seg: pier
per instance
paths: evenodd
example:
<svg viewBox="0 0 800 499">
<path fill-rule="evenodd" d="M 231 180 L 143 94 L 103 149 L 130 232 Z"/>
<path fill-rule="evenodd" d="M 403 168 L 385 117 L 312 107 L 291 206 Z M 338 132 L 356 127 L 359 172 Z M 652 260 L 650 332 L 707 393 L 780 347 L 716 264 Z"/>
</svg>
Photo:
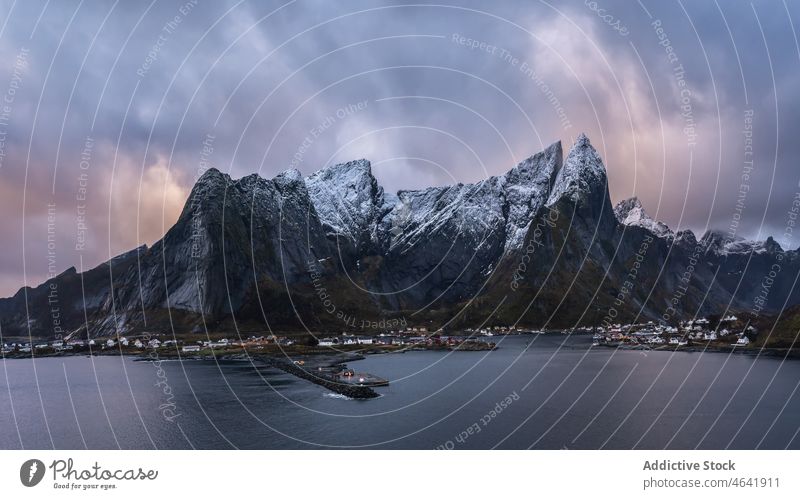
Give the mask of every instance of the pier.
<svg viewBox="0 0 800 499">
<path fill-rule="evenodd" d="M 336 393 L 355 399 L 365 399 L 374 398 L 380 396 L 370 387 L 388 385 L 388 381 L 366 373 L 348 375 L 340 374 L 349 371 L 340 364 L 324 367 L 317 366 L 309 367 L 287 359 L 264 359 L 269 365 L 328 389 Z"/>
</svg>

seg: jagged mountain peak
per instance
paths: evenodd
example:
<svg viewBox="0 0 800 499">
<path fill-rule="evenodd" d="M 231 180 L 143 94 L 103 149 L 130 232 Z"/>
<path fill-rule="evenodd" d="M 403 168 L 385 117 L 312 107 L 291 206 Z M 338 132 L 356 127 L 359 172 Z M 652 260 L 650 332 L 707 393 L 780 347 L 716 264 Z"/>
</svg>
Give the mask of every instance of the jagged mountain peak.
<svg viewBox="0 0 800 499">
<path fill-rule="evenodd" d="M 340 201 L 352 201 L 365 196 L 375 199 L 378 194 L 382 195 L 383 191 L 372 174 L 370 161 L 362 159 L 327 166 L 317 171 L 305 178 L 305 182 L 310 192 L 323 194 L 321 191 L 334 192 L 338 195 L 343 195 L 346 197 Z"/>
<path fill-rule="evenodd" d="M 230 180 L 229 186 L 234 186 L 244 193 L 253 194 L 261 189 L 267 188 L 270 181 L 261 177 L 258 173 L 254 173 L 245 176 L 237 180 Z"/>
<path fill-rule="evenodd" d="M 506 235 L 505 250 L 521 248 L 529 226 L 533 218 L 546 202 L 550 193 L 557 174 L 562 167 L 563 156 L 561 142 L 556 141 L 542 151 L 528 158 L 520 163 L 503 177 L 503 193 L 507 204 Z"/>
<path fill-rule="evenodd" d="M 607 184 L 606 169 L 600 156 L 585 134 L 581 132 L 569 152 L 556 178 L 548 200 L 548 205 L 554 204 L 564 197 L 568 197 L 574 201 L 578 201 L 583 195 L 598 192 L 607 196 Z"/>
<path fill-rule="evenodd" d="M 290 190 L 305 189 L 304 179 L 300 171 L 296 169 L 289 169 L 277 174 L 273 180 L 280 191 L 284 192 Z"/>
<path fill-rule="evenodd" d="M 275 178 L 281 180 L 294 182 L 295 181 L 299 181 L 303 179 L 302 174 L 299 170 L 291 168 L 293 169 L 288 169 L 278 174 Z"/>
<path fill-rule="evenodd" d="M 556 162 L 560 168 L 563 155 L 561 141 L 555 141 L 543 150 L 527 158 L 506 173 L 503 177 L 507 183 L 517 184 L 526 183 L 536 178 L 541 172 L 543 162 Z"/>
<path fill-rule="evenodd" d="M 226 183 L 231 181 L 231 177 L 227 174 L 222 172 L 215 167 L 211 167 L 206 170 L 198 179 L 195 184 L 195 188 L 198 185 L 206 185 L 211 184 Z"/>
<path fill-rule="evenodd" d="M 230 176 L 213 167 L 206 170 L 196 181 L 185 203 L 181 214 L 179 220 L 183 219 L 198 211 L 202 205 L 217 202 L 222 196 L 222 194 L 233 181 Z"/>
<path fill-rule="evenodd" d="M 777 252 L 781 252 L 784 250 L 779 243 L 770 235 L 764 243 L 764 247 L 768 250 L 766 251 L 773 253 Z"/>
<path fill-rule="evenodd" d="M 63 301 L 63 329 L 95 337 L 142 331 L 187 333 L 207 322 L 219 331 L 238 331 L 241 323 L 256 330 L 307 331 L 309 323 L 320 329 L 352 329 L 326 310 L 315 292 L 318 274 L 340 309 L 372 321 L 419 310 L 418 323 L 472 326 L 492 318 L 510 324 L 516 321 L 578 324 L 589 308 L 610 306 L 641 247 L 637 237 L 646 229 L 631 231 L 634 237 L 621 237 L 617 217 L 624 224 L 655 224 L 636 197 L 611 207 L 603 161 L 582 133 L 564 159 L 559 141 L 523 161 L 504 174 L 473 183 L 386 194 L 372 175 L 370 162 L 361 160 L 329 166 L 305 178 L 296 170 L 288 170 L 269 180 L 253 174 L 236 180 L 216 169 L 209 169 L 197 182 L 179 220 L 150 250 L 144 247 L 112 260 L 113 273 L 104 264 L 77 277 L 73 269 L 54 278 Z M 698 251 L 696 236 L 687 230 L 675 233 L 672 247 L 664 239 L 653 243 L 628 301 L 630 314 L 661 318 L 665 305 L 675 307 L 675 318 L 752 307 L 759 287 L 739 284 L 760 281 L 777 261 L 786 267 L 775 279 L 767 310 L 800 301 L 800 294 L 791 282 L 800 270 L 800 254 L 782 250 L 772 238 L 757 244 L 713 230 L 703 239 L 732 257 Z M 53 335 L 48 283 L 0 300 L 0 327 L 5 335 Z M 701 310 L 665 301 L 690 264 L 696 268 L 685 290 L 686 299 L 703 298 Z M 563 211 L 564 219 L 550 220 L 545 203 L 557 213 Z"/>
<path fill-rule="evenodd" d="M 717 246 L 722 247 L 727 243 L 734 240 L 742 240 L 743 238 L 736 236 L 731 236 L 722 230 L 716 229 L 708 229 L 701 238 L 701 240 L 705 245 L 710 247 Z"/>
<path fill-rule="evenodd" d="M 459 183 L 453 185 L 416 190 L 398 191 L 399 202 L 393 203 L 393 208 L 383 220 L 384 230 L 392 235 L 390 246 L 407 248 L 417 242 L 426 240 L 435 232 L 441 231 L 480 241 L 488 237 L 491 241 L 499 240 L 498 246 L 507 251 L 521 248 L 530 224 L 547 199 L 556 175 L 562 164 L 562 150 L 560 141 L 556 141 L 541 151 L 523 160 L 504 174 L 486 178 L 478 182 L 469 184 Z M 497 231 L 491 237 L 487 231 Z"/>
<path fill-rule="evenodd" d="M 768 253 L 773 254 L 785 251 L 771 236 L 764 241 L 757 241 L 749 240 L 738 235 L 715 229 L 711 229 L 706 232 L 701 239 L 701 241 L 708 251 L 722 256 L 740 254 L 759 254 Z"/>
<path fill-rule="evenodd" d="M 614 209 L 614 213 L 619 223 L 628 226 L 635 226 L 644 228 L 650 231 L 659 237 L 666 238 L 671 238 L 675 235 L 666 224 L 655 220 L 649 216 L 638 198 L 634 196 L 618 203 Z"/>
<path fill-rule="evenodd" d="M 614 207 L 615 214 L 619 218 L 624 219 L 632 210 L 639 209 L 644 210 L 641 202 L 637 196 L 634 196 L 621 201 Z"/>
<path fill-rule="evenodd" d="M 306 187 L 320 219 L 330 236 L 343 236 L 349 239 L 355 248 L 363 248 L 375 240 L 378 221 L 384 205 L 384 191 L 372 174 L 370 162 L 366 158 L 327 166 L 305 178 Z"/>
<path fill-rule="evenodd" d="M 323 179 L 329 181 L 336 181 L 343 182 L 360 180 L 364 177 L 375 179 L 372 175 L 370 161 L 366 159 L 359 159 L 346 162 L 333 164 L 324 167 L 313 173 L 307 178 L 312 180 Z"/>
<path fill-rule="evenodd" d="M 676 244 L 685 248 L 691 248 L 695 247 L 698 243 L 697 239 L 693 231 L 686 229 L 677 232 L 675 236 L 675 242 Z"/>
</svg>

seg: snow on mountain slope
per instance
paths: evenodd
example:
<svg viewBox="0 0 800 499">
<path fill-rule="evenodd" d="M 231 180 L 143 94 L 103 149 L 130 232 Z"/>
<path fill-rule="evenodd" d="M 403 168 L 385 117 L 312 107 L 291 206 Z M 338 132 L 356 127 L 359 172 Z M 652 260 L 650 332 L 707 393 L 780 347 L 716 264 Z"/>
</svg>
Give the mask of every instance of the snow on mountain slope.
<svg viewBox="0 0 800 499">
<path fill-rule="evenodd" d="M 389 249 L 407 249 L 442 231 L 447 232 L 452 239 L 457 234 L 466 238 L 474 244 L 478 244 L 493 232 L 502 232 L 505 224 L 504 211 L 504 201 L 497 177 L 492 177 L 478 183 L 425 189 L 412 191 L 399 191 L 398 196 L 399 202 L 387 216 L 383 228 L 390 231 L 391 239 Z"/>
<path fill-rule="evenodd" d="M 357 250 L 363 250 L 371 243 L 377 243 L 376 227 L 384 205 L 384 192 L 372 175 L 370 162 L 362 159 L 354 161 L 333 165 L 318 171 L 305 179 L 306 186 L 320 219 L 329 235 L 342 236 L 348 239 Z"/>
<path fill-rule="evenodd" d="M 674 234 L 670 228 L 665 224 L 651 218 L 644 209 L 640 201 L 636 196 L 619 202 L 614 209 L 615 216 L 621 224 L 629 226 L 635 226 L 647 229 L 655 235 L 662 238 L 673 238 Z"/>
<path fill-rule="evenodd" d="M 431 233 L 445 229 L 466 234 L 477 244 L 487 237 L 487 231 L 499 232 L 504 239 L 503 247 L 507 250 L 520 248 L 534 214 L 544 205 L 562 161 L 561 142 L 555 142 L 543 151 L 524 160 L 504 175 L 490 177 L 477 183 L 401 191 L 397 195 L 385 194 L 372 175 L 367 161 L 361 160 L 332 166 L 321 170 L 306 178 L 306 184 L 319 216 L 331 234 L 345 235 L 357 245 L 363 244 L 365 237 L 385 250 L 414 245 Z"/>
<path fill-rule="evenodd" d="M 760 281 L 780 261 L 783 270 L 775 281 L 767 308 L 772 310 L 800 300 L 793 278 L 800 272 L 800 253 L 782 250 L 772 238 L 758 243 L 711 230 L 699 242 L 691 231 L 674 232 L 648 216 L 637 199 L 628 200 L 611 209 L 604 163 L 584 135 L 580 136 L 564 160 L 558 141 L 505 173 L 473 183 L 385 193 L 373 176 L 368 160 L 331 165 L 305 178 L 296 170 L 288 170 L 269 180 L 254 174 L 235 180 L 212 168 L 196 182 L 177 222 L 158 243 L 121 256 L 87 272 L 66 271 L 44 284 L 0 301 L 0 327 L 6 335 L 51 335 L 48 299 L 50 282 L 62 290 L 64 330 L 95 336 L 138 331 L 170 330 L 193 331 L 209 323 L 220 330 L 237 329 L 241 320 L 259 329 L 265 324 L 294 331 L 308 327 L 343 328 L 338 318 L 321 310 L 316 280 L 336 294 L 337 305 L 374 320 L 413 309 L 419 322 L 448 321 L 455 315 L 471 326 L 487 317 L 513 324 L 524 312 L 532 323 L 550 316 L 563 322 L 584 319 L 583 309 L 595 299 L 612 296 L 629 269 L 628 259 L 638 251 L 643 230 L 657 237 L 648 255 L 648 276 L 661 275 L 659 282 L 642 280 L 631 296 L 630 306 L 650 317 L 659 317 L 675 286 L 675 280 L 695 258 L 698 262 L 682 314 L 696 314 L 692 302 L 703 303 L 703 314 L 732 306 L 749 308 L 757 297 L 758 287 L 740 284 Z M 564 214 L 555 224 L 543 226 L 535 257 L 521 251 L 548 208 Z M 508 293 L 510 281 L 521 283 L 498 311 L 495 307 Z M 627 236 L 619 230 L 620 224 L 641 227 Z M 456 307 L 470 302 L 470 311 L 459 315 Z M 533 309 L 529 306 L 533 295 L 540 296 Z M 309 262 L 321 262 L 312 273 Z"/>
<path fill-rule="evenodd" d="M 502 177 L 502 186 L 508 206 L 506 225 L 506 251 L 521 248 L 532 219 L 544 205 L 547 200 L 554 180 L 562 165 L 562 148 L 560 141 L 552 144 L 543 151 L 529 158 L 522 162 Z"/>
<path fill-rule="evenodd" d="M 739 236 L 733 236 L 721 230 L 708 230 L 700 241 L 707 247 L 709 251 L 721 256 L 729 255 L 752 254 L 772 254 L 784 251 L 780 245 L 771 237 L 764 241 L 756 241 L 748 240 Z"/>
<path fill-rule="evenodd" d="M 551 206 L 566 196 L 573 201 L 578 201 L 581 194 L 601 191 L 606 189 L 607 180 L 605 167 L 602 160 L 597 152 L 592 146 L 585 134 L 581 133 L 569 153 L 555 180 L 547 202 L 547 206 Z"/>
</svg>

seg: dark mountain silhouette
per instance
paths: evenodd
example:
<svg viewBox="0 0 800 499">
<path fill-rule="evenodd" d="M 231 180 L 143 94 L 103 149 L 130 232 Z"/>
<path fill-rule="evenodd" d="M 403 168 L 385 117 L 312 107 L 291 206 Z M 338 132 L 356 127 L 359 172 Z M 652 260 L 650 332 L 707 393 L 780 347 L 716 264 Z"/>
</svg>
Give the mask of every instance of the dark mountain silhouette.
<svg viewBox="0 0 800 499">
<path fill-rule="evenodd" d="M 174 331 L 178 334 L 208 330 L 365 330 L 395 319 L 410 325 L 456 328 L 481 324 L 564 327 L 638 318 L 673 323 L 683 318 L 729 311 L 770 313 L 800 301 L 800 293 L 792 286 L 800 268 L 797 251 L 785 250 L 770 238 L 763 242 L 732 240 L 713 230 L 698 240 L 690 231 L 676 232 L 650 218 L 636 198 L 611 206 L 605 166 L 586 136 L 581 135 L 564 159 L 559 141 L 502 175 L 472 183 L 387 194 L 372 175 L 369 162 L 362 160 L 330 166 L 306 178 L 293 169 L 268 180 L 252 175 L 236 180 L 212 168 L 197 181 L 176 224 L 153 247 L 140 247 L 80 275 L 73 268 L 35 288 L 23 288 L 13 297 L 0 300 L 0 325 L 4 336 L 50 337 L 57 333 L 99 336 L 147 331 Z M 58 292 L 59 323 L 56 328 L 48 298 L 54 288 Z M 778 265 L 780 270 L 766 291 L 760 284 Z"/>
</svg>

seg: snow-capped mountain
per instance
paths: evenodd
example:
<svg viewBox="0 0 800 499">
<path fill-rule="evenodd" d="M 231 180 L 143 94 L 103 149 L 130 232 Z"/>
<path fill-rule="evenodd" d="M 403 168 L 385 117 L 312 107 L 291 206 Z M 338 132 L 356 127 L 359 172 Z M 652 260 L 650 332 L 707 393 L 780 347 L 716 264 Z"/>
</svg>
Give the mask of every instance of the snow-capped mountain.
<svg viewBox="0 0 800 499">
<path fill-rule="evenodd" d="M 364 159 L 326 167 L 305 179 L 305 184 L 312 202 L 329 237 L 344 238 L 357 251 L 365 251 L 372 245 L 378 244 L 378 225 L 386 210 L 383 190 L 372 175 L 370 162 Z"/>
<path fill-rule="evenodd" d="M 761 254 L 783 252 L 781 246 L 771 237 L 764 241 L 754 241 L 750 240 L 718 230 L 709 230 L 704 235 L 702 239 L 708 250 L 713 252 L 720 256 L 743 254 Z"/>
<path fill-rule="evenodd" d="M 581 133 L 569 153 L 563 168 L 559 171 L 555 182 L 549 194 L 548 205 L 553 205 L 566 197 L 573 202 L 577 201 L 583 193 L 592 192 L 604 188 L 607 184 L 606 170 L 601 158 L 585 134 Z"/>
<path fill-rule="evenodd" d="M 632 197 L 617 204 L 614 210 L 615 216 L 620 223 L 627 226 L 634 226 L 641 227 L 649 231 L 662 238 L 673 238 L 674 234 L 670 228 L 665 224 L 659 221 L 652 219 L 645 211 L 637 197 Z"/>
<path fill-rule="evenodd" d="M 4 335 L 52 336 L 54 331 L 47 300 L 52 285 L 61 291 L 61 327 L 67 334 L 98 335 L 159 330 L 183 332 L 210 330 L 357 330 L 382 319 L 403 318 L 407 323 L 452 328 L 482 324 L 557 326 L 598 323 L 613 310 L 615 321 L 639 317 L 669 322 L 699 314 L 752 310 L 758 302 L 766 312 L 800 301 L 800 293 L 791 285 L 800 268 L 797 251 L 784 250 L 771 239 L 754 243 L 709 232 L 699 241 L 691 231 L 675 232 L 649 217 L 636 197 L 611 207 L 605 164 L 586 136 L 580 135 L 564 159 L 560 141 L 521 162 L 506 173 L 474 183 L 386 193 L 372 174 L 369 161 L 361 160 L 329 166 L 305 178 L 294 169 L 267 180 L 255 174 L 236 180 L 212 168 L 198 179 L 176 224 L 152 248 L 140 247 L 79 275 L 73 268 L 35 288 L 22 289 L 13 297 L 0 300 L 0 326 Z M 780 258 L 781 272 L 771 278 L 769 292 L 751 284 L 763 281 Z"/>
</svg>

